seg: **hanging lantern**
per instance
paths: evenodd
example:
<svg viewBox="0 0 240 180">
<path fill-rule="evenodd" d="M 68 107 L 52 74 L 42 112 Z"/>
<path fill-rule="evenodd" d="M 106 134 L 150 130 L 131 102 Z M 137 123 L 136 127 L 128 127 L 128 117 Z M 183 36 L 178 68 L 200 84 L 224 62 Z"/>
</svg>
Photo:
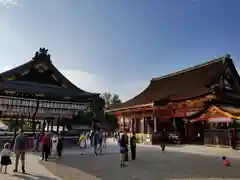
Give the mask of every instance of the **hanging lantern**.
<svg viewBox="0 0 240 180">
<path fill-rule="evenodd" d="M 33 107 L 35 107 L 35 100 L 31 100 L 30 102 L 30 106 Z"/>
<path fill-rule="evenodd" d="M 12 100 L 10 98 L 8 104 L 10 107 L 12 104 Z"/>
<path fill-rule="evenodd" d="M 33 106 L 33 104 L 32 100 L 29 100 L 28 102 L 28 106 L 31 107 Z"/>
<path fill-rule="evenodd" d="M 27 100 L 22 101 L 24 102 L 24 106 L 29 106 L 29 101 Z"/>
<path fill-rule="evenodd" d="M 45 102 L 45 108 L 49 108 L 49 102 Z"/>
<path fill-rule="evenodd" d="M 12 105 L 15 106 L 16 104 L 16 100 L 14 98 L 12 101 Z"/>
</svg>

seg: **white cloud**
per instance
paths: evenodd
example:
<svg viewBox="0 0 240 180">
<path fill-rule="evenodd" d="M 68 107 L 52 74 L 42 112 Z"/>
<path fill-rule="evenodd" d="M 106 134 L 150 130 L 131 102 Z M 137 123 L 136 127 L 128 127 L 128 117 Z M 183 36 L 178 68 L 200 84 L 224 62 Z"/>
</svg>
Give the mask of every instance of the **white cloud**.
<svg viewBox="0 0 240 180">
<path fill-rule="evenodd" d="M 19 4 L 19 0 L 0 0 L 0 4 L 7 8 L 13 5 L 18 5 Z"/>
<path fill-rule="evenodd" d="M 72 82 L 80 88 L 87 91 L 92 92 L 96 92 L 100 93 L 109 92 L 118 94 L 120 96 L 121 100 L 125 101 L 137 95 L 148 86 L 149 81 L 133 79 L 128 79 L 127 81 L 123 82 L 118 82 L 110 83 L 109 81 L 102 77 L 98 75 L 96 75 L 78 70 L 61 70 L 62 73 Z"/>
<path fill-rule="evenodd" d="M 101 93 L 108 92 L 115 93 L 119 95 L 121 100 L 124 101 L 128 100 L 139 94 L 139 93 L 147 87 L 150 82 L 150 81 L 145 80 L 129 79 L 123 82 L 118 82 L 110 83 L 109 81 L 102 77 L 98 75 L 93 74 L 79 70 L 63 69 L 64 70 L 60 70 L 63 75 L 67 77 L 70 81 L 80 88 L 86 91 L 90 92 Z M 4 66 L 1 72 L 6 71 L 12 68 L 8 66 Z"/>
</svg>

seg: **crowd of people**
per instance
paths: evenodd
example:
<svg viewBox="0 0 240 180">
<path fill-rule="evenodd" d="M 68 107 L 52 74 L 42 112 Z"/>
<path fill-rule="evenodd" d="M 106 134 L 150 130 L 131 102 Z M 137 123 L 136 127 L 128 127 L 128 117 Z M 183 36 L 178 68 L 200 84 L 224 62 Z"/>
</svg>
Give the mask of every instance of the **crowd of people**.
<svg viewBox="0 0 240 180">
<path fill-rule="evenodd" d="M 120 150 L 120 167 L 126 167 L 125 161 L 128 161 L 129 159 L 129 138 L 126 132 L 125 132 L 122 134 L 119 133 L 115 135 L 115 140 L 117 140 L 119 144 Z M 136 147 L 137 141 L 135 133 L 132 133 L 132 135 L 130 139 L 130 147 L 131 155 L 131 159 L 134 160 L 136 159 Z"/>
<path fill-rule="evenodd" d="M 21 160 L 21 167 L 22 173 L 25 173 L 25 156 L 26 152 L 31 151 L 37 151 L 41 148 L 42 160 L 43 160 L 47 161 L 50 154 L 59 158 L 59 160 L 62 155 L 63 145 L 63 139 L 60 134 L 54 133 L 45 133 L 37 135 L 34 139 L 33 144 L 33 149 L 32 147 L 29 142 L 30 142 L 28 136 L 25 135 L 23 130 L 20 129 L 17 136 L 14 137 L 11 142 L 5 142 L 4 147 L 0 154 L 1 158 L 0 165 L 0 171 L 1 173 L 4 168 L 4 173 L 7 173 L 7 167 L 12 164 L 10 156 L 11 157 L 15 152 L 15 167 L 13 171 L 14 172 L 18 172 L 19 160 Z"/>
<path fill-rule="evenodd" d="M 84 155 L 85 149 L 93 147 L 94 149 L 94 153 L 97 157 L 97 155 L 102 155 L 102 149 L 105 148 L 106 148 L 106 143 L 108 135 L 106 131 L 105 133 L 103 130 L 94 130 L 96 131 L 92 131 L 80 134 L 78 141 L 78 143 L 80 147 L 80 154 L 83 155 Z"/>
<path fill-rule="evenodd" d="M 25 154 L 29 149 L 29 144 L 28 146 L 29 138 L 24 134 L 23 130 L 19 130 L 18 136 L 14 137 L 11 143 L 7 142 L 4 144 L 4 148 L 0 154 L 1 158 L 0 165 L 0 172 L 4 169 L 4 173 L 7 173 L 7 169 L 8 165 L 12 164 L 10 156 L 12 156 L 15 152 L 15 167 L 13 172 L 18 172 L 19 160 L 21 160 L 21 169 L 24 174 L 25 172 Z M 57 133 L 54 132 L 50 133 L 44 133 L 36 136 L 31 151 L 37 151 L 41 150 L 41 159 L 47 161 L 50 155 L 51 155 L 59 159 L 61 158 L 63 149 L 63 139 L 61 135 Z M 88 148 L 93 148 L 93 153 L 97 156 L 102 154 L 103 150 L 107 145 L 107 141 L 108 133 L 101 130 L 92 131 L 81 133 L 77 141 L 79 145 L 80 149 L 80 155 L 84 155 L 85 150 Z M 129 146 L 131 153 L 131 159 L 134 160 L 136 159 L 136 146 L 137 140 L 134 132 L 130 139 L 129 138 L 126 132 L 121 134 L 116 132 L 114 136 L 114 141 L 118 142 L 120 149 L 120 166 L 125 168 L 125 161 L 129 160 L 128 152 L 129 154 Z M 130 140 L 130 147 L 129 144 L 129 140 Z"/>
<path fill-rule="evenodd" d="M 59 159 L 61 158 L 63 149 L 63 139 L 61 135 L 62 134 L 54 133 L 46 133 L 42 135 L 41 140 L 42 159 L 43 160 L 47 161 L 50 154 L 58 158 Z"/>
</svg>

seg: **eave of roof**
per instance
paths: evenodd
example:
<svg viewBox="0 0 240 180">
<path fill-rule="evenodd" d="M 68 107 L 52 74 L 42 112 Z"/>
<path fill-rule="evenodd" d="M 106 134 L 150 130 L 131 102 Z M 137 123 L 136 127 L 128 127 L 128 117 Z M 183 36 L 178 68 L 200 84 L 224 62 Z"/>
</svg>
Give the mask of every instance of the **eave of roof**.
<svg viewBox="0 0 240 180">
<path fill-rule="evenodd" d="M 216 112 L 233 119 L 240 119 L 239 113 L 240 111 L 239 107 L 238 109 L 235 109 L 235 112 L 231 112 L 231 109 L 221 107 L 213 105 L 208 105 L 210 106 L 207 106 L 203 108 L 197 112 L 190 116 L 186 117 L 186 119 L 192 121 L 190 120 L 197 119 L 202 116 L 207 120 L 205 116 L 203 115 L 210 112 L 211 114 L 211 108 L 213 111 L 213 108 L 216 114 Z"/>
<path fill-rule="evenodd" d="M 119 111 L 127 109 L 131 108 L 129 109 L 138 108 L 147 107 L 152 106 L 150 107 L 154 106 L 154 103 L 147 103 L 149 104 L 144 104 L 132 106 L 119 108 L 106 109 L 105 111 L 106 113 Z"/>
<path fill-rule="evenodd" d="M 91 96 L 93 95 L 84 92 L 70 91 L 69 90 L 58 86 L 50 85 L 46 85 L 29 82 L 19 81 L 9 81 L 5 80 L 0 83 L 1 84 L 0 88 L 1 90 L 10 91 L 15 91 L 19 92 L 20 91 L 25 93 L 38 94 L 43 94 L 50 95 L 54 97 L 73 97 L 78 98 L 76 97 Z"/>
<path fill-rule="evenodd" d="M 42 63 L 46 65 L 49 69 L 51 71 L 52 71 L 57 78 L 57 79 L 61 79 L 66 85 L 67 83 L 68 88 L 67 89 L 71 91 L 78 91 L 78 93 L 84 93 L 89 95 L 96 96 L 101 95 L 98 93 L 91 93 L 83 90 L 79 88 L 75 85 L 68 79 L 53 65 L 51 60 L 47 59 L 43 59 L 33 58 L 33 59 L 21 65 L 7 71 L 0 73 L 0 75 L 2 78 L 3 79 L 10 77 L 8 76 L 13 76 L 13 75 L 22 73 L 28 69 L 29 69 L 35 65 L 38 64 Z"/>
<path fill-rule="evenodd" d="M 124 103 L 120 106 L 107 111 L 113 111 L 122 109 L 131 108 L 139 105 L 143 105 L 171 97 L 181 98 L 181 100 L 192 98 L 206 93 L 213 92 L 212 86 L 220 81 L 220 77 L 226 69 L 228 65 L 227 61 L 232 62 L 232 60 L 224 56 L 202 64 L 173 73 L 163 76 L 156 78 L 152 78 L 152 79 L 148 87 L 138 95 Z"/>
</svg>

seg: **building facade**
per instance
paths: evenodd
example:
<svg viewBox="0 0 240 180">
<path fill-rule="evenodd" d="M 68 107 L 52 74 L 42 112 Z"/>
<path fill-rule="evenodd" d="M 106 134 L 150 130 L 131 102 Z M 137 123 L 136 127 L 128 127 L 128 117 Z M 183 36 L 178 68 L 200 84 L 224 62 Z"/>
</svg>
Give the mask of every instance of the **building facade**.
<svg viewBox="0 0 240 180">
<path fill-rule="evenodd" d="M 240 105 L 239 100 L 240 96 L 240 79 L 230 55 L 227 55 L 193 67 L 161 77 L 152 79 L 148 87 L 142 92 L 135 97 L 124 103 L 106 110 L 107 113 L 115 114 L 118 118 L 119 125 L 119 129 L 131 132 L 142 133 L 141 138 L 143 143 L 151 134 L 151 143 L 158 143 L 159 141 L 161 132 L 167 131 L 169 136 L 170 141 L 180 143 L 195 143 L 228 146 L 233 146 L 233 129 L 237 131 L 237 126 L 240 113 Z M 235 139 L 235 145 L 237 140 Z"/>
<path fill-rule="evenodd" d="M 59 132 L 59 126 L 67 126 L 76 115 L 85 111 L 99 100 L 99 93 L 89 93 L 77 87 L 64 76 L 61 73 L 52 63 L 50 55 L 48 54 L 48 50 L 44 48 L 40 48 L 39 50 L 32 59 L 24 64 L 2 73 L 0 73 L 0 106 L 1 118 L 4 119 L 15 120 L 16 124 L 15 133 L 18 128 L 23 128 L 24 121 L 31 121 L 32 131 L 35 131 L 40 128 L 44 132 L 46 126 L 48 131 L 53 131 L 56 125 Z"/>
</svg>

